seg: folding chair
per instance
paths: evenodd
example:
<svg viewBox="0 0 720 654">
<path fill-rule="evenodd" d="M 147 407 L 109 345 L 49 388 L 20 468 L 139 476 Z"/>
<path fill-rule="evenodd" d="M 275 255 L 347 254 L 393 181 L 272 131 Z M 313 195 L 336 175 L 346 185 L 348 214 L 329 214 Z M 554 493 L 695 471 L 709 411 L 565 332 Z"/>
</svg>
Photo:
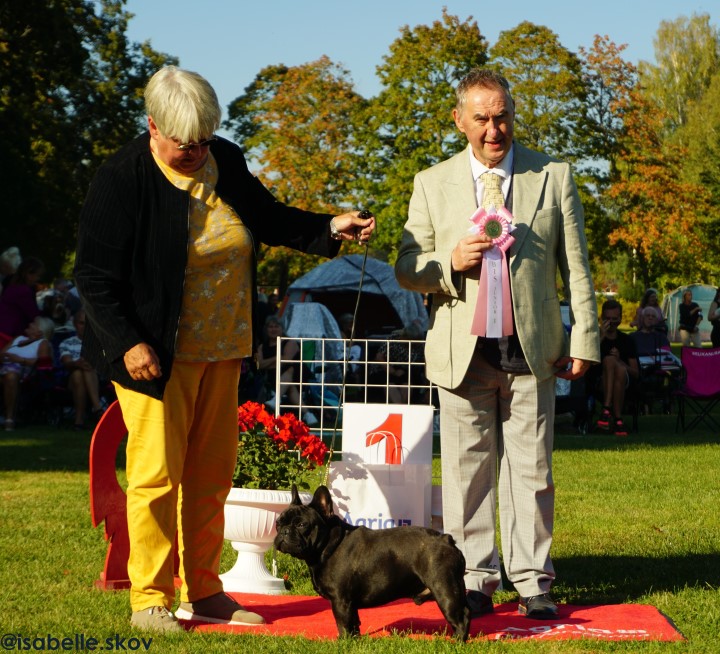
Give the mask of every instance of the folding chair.
<svg viewBox="0 0 720 654">
<path fill-rule="evenodd" d="M 681 426 L 683 434 L 704 422 L 717 436 L 720 432 L 720 423 L 711 413 L 720 400 L 720 348 L 699 348 L 683 347 L 681 351 L 681 360 L 683 368 L 683 378 L 680 388 L 675 392 L 675 396 L 678 400 L 678 415 L 676 425 L 676 432 Z M 686 409 L 692 414 L 692 419 L 687 426 L 685 423 Z"/>
</svg>

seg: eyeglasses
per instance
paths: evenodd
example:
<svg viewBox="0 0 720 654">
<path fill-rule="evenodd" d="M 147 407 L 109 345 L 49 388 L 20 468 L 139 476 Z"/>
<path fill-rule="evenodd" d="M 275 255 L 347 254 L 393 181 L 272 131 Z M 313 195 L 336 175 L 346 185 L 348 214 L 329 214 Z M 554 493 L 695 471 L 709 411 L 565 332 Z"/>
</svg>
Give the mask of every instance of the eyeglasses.
<svg viewBox="0 0 720 654">
<path fill-rule="evenodd" d="M 176 149 L 182 152 L 192 151 L 195 148 L 209 147 L 212 143 L 218 139 L 214 136 L 197 143 L 182 143 L 176 146 Z"/>
</svg>

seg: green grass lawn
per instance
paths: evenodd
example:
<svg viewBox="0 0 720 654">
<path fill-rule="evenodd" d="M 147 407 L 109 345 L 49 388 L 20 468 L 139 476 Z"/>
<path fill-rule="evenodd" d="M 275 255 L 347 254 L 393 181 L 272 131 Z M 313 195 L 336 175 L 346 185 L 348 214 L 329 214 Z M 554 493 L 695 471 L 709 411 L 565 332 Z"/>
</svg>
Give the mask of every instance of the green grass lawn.
<svg viewBox="0 0 720 654">
<path fill-rule="evenodd" d="M 351 652 L 415 653 L 475 651 L 550 652 L 664 652 L 720 653 L 720 435 L 699 429 L 682 436 L 674 434 L 675 416 L 642 416 L 639 433 L 622 440 L 605 434 L 576 435 L 569 424 L 559 420 L 554 465 L 557 496 L 553 557 L 558 577 L 553 592 L 558 601 L 580 604 L 635 602 L 653 604 L 670 617 L 689 641 L 681 644 L 592 642 L 476 642 L 462 646 L 447 639 L 417 640 L 400 636 L 381 639 L 362 638 L 353 642 L 317 642 L 303 639 L 197 633 L 155 637 L 148 651 L 180 653 L 202 652 L 307 653 Z M 62 638 L 82 634 L 100 639 L 139 637 L 129 629 L 128 591 L 105 592 L 94 589 L 107 550 L 102 528 L 92 529 L 89 512 L 87 464 L 90 434 L 46 427 L 28 426 L 9 434 L 0 431 L 0 633 Z M 280 571 L 289 575 L 294 593 L 312 593 L 302 565 L 281 557 Z M 514 593 L 507 589 L 495 595 L 496 602 L 517 600 Z M 222 568 L 229 568 L 234 554 L 228 546 Z"/>
</svg>

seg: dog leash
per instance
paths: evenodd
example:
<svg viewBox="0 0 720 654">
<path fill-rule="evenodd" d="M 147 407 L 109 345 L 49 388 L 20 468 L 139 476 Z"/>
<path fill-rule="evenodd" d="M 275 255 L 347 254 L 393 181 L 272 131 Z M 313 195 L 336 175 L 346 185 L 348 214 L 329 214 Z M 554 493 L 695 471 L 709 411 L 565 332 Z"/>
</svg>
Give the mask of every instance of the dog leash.
<svg viewBox="0 0 720 654">
<path fill-rule="evenodd" d="M 369 249 L 369 240 L 364 243 L 365 248 L 360 273 L 358 289 L 353 315 L 352 325 L 347 346 L 343 354 L 343 371 L 339 399 L 333 427 L 330 445 L 328 452 L 328 457 L 323 478 L 323 485 L 328 486 L 329 479 L 330 467 L 335 450 L 335 445 L 338 429 L 339 419 L 344 402 L 345 392 L 349 363 L 349 353 L 351 352 L 354 342 L 356 321 L 358 313 Z M 359 218 L 368 218 L 373 215 L 369 210 L 365 209 L 359 212 Z"/>
</svg>

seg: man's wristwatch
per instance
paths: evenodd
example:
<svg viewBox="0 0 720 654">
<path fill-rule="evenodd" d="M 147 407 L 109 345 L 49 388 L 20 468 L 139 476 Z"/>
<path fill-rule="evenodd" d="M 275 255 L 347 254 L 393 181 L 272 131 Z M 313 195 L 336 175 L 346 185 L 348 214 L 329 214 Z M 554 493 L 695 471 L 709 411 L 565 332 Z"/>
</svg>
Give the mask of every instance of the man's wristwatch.
<svg viewBox="0 0 720 654">
<path fill-rule="evenodd" d="M 338 230 L 335 224 L 334 218 L 330 221 L 329 225 L 330 229 L 330 235 L 332 239 L 337 240 L 342 240 L 342 235 Z"/>
</svg>

